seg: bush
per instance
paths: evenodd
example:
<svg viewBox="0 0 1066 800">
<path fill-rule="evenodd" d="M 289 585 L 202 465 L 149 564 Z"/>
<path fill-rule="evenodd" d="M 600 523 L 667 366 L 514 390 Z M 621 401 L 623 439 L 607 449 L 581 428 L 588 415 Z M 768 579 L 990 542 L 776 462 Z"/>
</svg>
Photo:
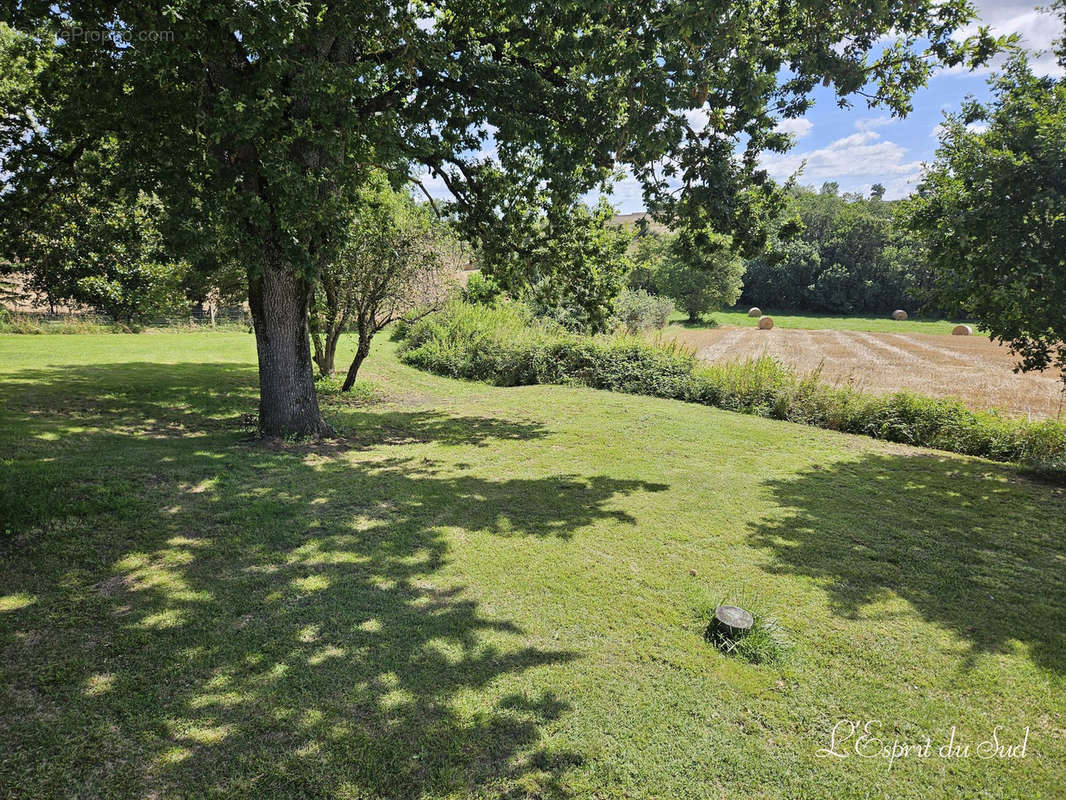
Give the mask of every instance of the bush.
<svg viewBox="0 0 1066 800">
<path fill-rule="evenodd" d="M 658 344 L 627 336 L 582 336 L 532 319 L 528 308 L 514 303 L 491 307 L 455 303 L 409 327 L 400 348 L 405 362 L 445 376 L 483 381 L 499 385 L 580 384 L 595 388 L 688 401 L 729 410 L 1001 461 L 1021 463 L 1051 472 L 1066 471 L 1066 424 L 1052 420 L 1034 423 L 1003 417 L 994 412 L 975 412 L 958 401 L 925 397 L 905 392 L 884 396 L 872 396 L 822 383 L 817 372 L 801 377 L 768 355 L 745 363 L 699 365 L 692 352 L 676 344 Z"/>
<path fill-rule="evenodd" d="M 617 327 L 622 327 L 631 335 L 647 329 L 663 329 L 674 311 L 674 305 L 671 299 L 654 295 L 644 290 L 623 290 L 616 299 L 614 319 Z"/>
<path fill-rule="evenodd" d="M 502 293 L 502 288 L 492 277 L 484 274 L 480 271 L 474 271 L 469 276 L 466 284 L 462 291 L 462 297 L 467 303 L 489 305 L 495 303 Z"/>
</svg>

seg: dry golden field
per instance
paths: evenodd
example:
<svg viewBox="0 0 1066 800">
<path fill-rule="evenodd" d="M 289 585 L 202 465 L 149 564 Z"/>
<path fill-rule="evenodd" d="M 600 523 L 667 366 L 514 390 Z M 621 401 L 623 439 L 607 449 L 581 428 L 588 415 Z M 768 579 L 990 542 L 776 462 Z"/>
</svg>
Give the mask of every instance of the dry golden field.
<svg viewBox="0 0 1066 800">
<path fill-rule="evenodd" d="M 694 348 L 698 357 L 709 362 L 743 361 L 766 353 L 773 355 L 803 374 L 821 367 L 822 380 L 832 384 L 847 384 L 872 393 L 888 393 L 904 389 L 931 396 L 959 398 L 974 409 L 997 408 L 1006 413 L 1037 418 L 1066 418 L 1066 399 L 1056 373 L 1016 374 L 1012 371 L 1014 360 L 1008 349 L 982 336 L 959 337 L 947 335 L 876 333 L 840 330 L 805 330 L 776 328 L 769 331 L 743 327 L 691 329 L 671 325 L 664 334 Z"/>
</svg>

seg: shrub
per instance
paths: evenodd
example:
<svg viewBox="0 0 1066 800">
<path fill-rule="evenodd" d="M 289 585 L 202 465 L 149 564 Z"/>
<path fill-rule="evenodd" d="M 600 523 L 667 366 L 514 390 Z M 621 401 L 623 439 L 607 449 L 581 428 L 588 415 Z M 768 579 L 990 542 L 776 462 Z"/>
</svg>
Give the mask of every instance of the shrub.
<svg viewBox="0 0 1066 800">
<path fill-rule="evenodd" d="M 503 288 L 490 276 L 486 275 L 479 271 L 474 271 L 468 277 L 467 282 L 461 294 L 463 299 L 468 303 L 475 304 L 492 305 L 500 296 Z"/>
<path fill-rule="evenodd" d="M 692 352 L 675 343 L 661 345 L 627 335 L 588 337 L 533 319 L 528 308 L 514 302 L 489 308 L 457 302 L 409 327 L 402 342 L 401 357 L 407 363 L 447 376 L 507 385 L 576 383 L 594 388 L 689 401 L 723 409 L 1001 461 L 1022 463 L 1049 472 L 1066 471 L 1066 424 L 1051 420 L 1035 423 L 1003 417 L 994 412 L 975 412 L 956 400 L 930 398 L 905 392 L 884 396 L 868 396 L 848 387 L 833 387 L 822 382 L 817 371 L 801 377 L 769 355 L 742 363 L 704 365 L 697 362 Z"/>
<path fill-rule="evenodd" d="M 623 290 L 616 299 L 614 319 L 617 327 L 623 327 L 629 334 L 635 334 L 647 329 L 663 329 L 674 311 L 674 305 L 671 299 L 654 295 L 644 290 Z"/>
</svg>

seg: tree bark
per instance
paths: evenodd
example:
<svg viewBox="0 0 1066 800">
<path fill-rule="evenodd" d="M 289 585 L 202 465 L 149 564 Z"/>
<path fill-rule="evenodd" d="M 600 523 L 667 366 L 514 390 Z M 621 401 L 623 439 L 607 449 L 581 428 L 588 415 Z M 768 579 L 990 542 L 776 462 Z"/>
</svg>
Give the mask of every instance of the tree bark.
<svg viewBox="0 0 1066 800">
<path fill-rule="evenodd" d="M 349 368 L 341 389 L 342 392 L 348 392 L 354 384 L 359 368 L 369 353 L 372 338 L 374 334 L 373 322 L 368 328 L 361 320 L 358 326 L 358 342 L 356 354 Z"/>
<path fill-rule="evenodd" d="M 263 436 L 328 436 L 333 432 L 322 418 L 315 391 L 307 321 L 310 287 L 308 281 L 299 276 L 287 265 L 267 256 L 263 261 L 260 273 L 249 276 L 249 299 L 257 345 L 260 389 L 259 430 Z"/>
</svg>

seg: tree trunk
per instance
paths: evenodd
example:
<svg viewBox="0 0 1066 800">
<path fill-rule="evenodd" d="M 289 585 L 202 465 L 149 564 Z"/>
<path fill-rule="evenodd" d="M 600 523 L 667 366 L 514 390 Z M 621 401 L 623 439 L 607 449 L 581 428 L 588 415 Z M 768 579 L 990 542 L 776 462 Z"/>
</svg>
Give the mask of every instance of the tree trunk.
<svg viewBox="0 0 1066 800">
<path fill-rule="evenodd" d="M 334 331 L 330 331 L 326 340 L 324 357 L 328 368 L 328 373 L 331 377 L 335 371 L 335 355 L 340 336 L 342 332 L 339 327 Z"/>
<path fill-rule="evenodd" d="M 313 347 L 313 362 L 318 366 L 320 374 L 324 377 L 332 377 L 335 373 L 335 356 L 338 343 L 343 330 L 340 324 L 330 323 L 326 327 L 324 341 L 321 330 L 312 327 L 311 334 L 311 340 Z M 319 323 L 312 314 L 312 324 Z"/>
<path fill-rule="evenodd" d="M 369 353 L 371 341 L 374 332 L 372 325 L 369 328 L 360 321 L 358 328 L 358 342 L 356 354 L 349 368 L 344 382 L 341 389 L 342 393 L 350 390 L 356 379 L 359 368 Z"/>
<path fill-rule="evenodd" d="M 310 288 L 307 281 L 296 275 L 291 268 L 275 259 L 264 257 L 260 273 L 249 276 L 249 300 L 253 319 L 258 355 L 260 389 L 259 430 L 263 436 L 283 436 L 290 435 L 325 436 L 333 433 L 321 416 L 315 391 L 307 322 Z"/>
<path fill-rule="evenodd" d="M 332 375 L 332 364 L 326 362 L 325 350 L 322 341 L 321 332 L 317 329 L 315 315 L 311 314 L 310 338 L 313 348 L 313 361 L 318 367 L 321 376 L 326 377 Z"/>
</svg>

